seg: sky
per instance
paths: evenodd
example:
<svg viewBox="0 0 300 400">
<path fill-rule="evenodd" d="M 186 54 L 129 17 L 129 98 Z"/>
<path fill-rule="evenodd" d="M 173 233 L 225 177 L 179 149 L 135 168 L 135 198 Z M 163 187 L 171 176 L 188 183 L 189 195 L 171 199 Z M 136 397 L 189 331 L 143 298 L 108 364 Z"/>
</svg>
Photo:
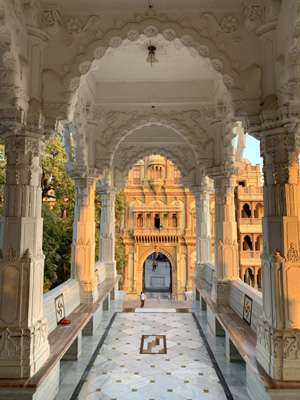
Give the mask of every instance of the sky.
<svg viewBox="0 0 300 400">
<path fill-rule="evenodd" d="M 246 137 L 246 146 L 244 151 L 243 158 L 247 159 L 253 164 L 261 164 L 261 167 L 263 162 L 261 157 L 260 156 L 260 148 L 259 141 L 247 134 Z"/>
</svg>

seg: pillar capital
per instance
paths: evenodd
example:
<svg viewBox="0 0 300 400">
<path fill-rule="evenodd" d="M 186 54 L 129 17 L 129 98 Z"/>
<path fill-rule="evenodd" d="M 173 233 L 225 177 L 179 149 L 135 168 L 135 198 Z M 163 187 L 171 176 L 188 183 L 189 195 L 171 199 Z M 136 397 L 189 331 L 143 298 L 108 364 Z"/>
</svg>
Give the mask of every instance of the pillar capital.
<svg viewBox="0 0 300 400">
<path fill-rule="evenodd" d="M 266 186 L 274 184 L 298 184 L 299 178 L 298 169 L 299 171 L 298 156 L 300 148 L 300 135 L 297 130 L 292 130 L 290 126 L 270 130 L 265 132 L 265 134 L 260 136 L 261 148 L 261 155 L 264 161 L 264 178 Z"/>
</svg>

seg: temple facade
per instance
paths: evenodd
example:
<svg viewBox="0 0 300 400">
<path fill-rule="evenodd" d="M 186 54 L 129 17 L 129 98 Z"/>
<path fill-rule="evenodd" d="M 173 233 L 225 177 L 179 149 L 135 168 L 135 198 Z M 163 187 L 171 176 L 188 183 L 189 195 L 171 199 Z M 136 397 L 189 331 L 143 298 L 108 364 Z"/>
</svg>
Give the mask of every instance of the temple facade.
<svg viewBox="0 0 300 400">
<path fill-rule="evenodd" d="M 172 162 L 161 156 L 149 156 L 137 163 L 130 171 L 128 177 L 128 183 L 124 191 L 126 203 L 123 240 L 125 245 L 127 261 L 124 276 L 124 290 L 130 295 L 137 295 L 143 290 L 150 292 L 164 292 L 173 296 L 177 299 L 185 298 L 185 293 L 192 290 L 196 258 L 196 234 L 195 201 L 193 193 L 182 185 L 180 172 Z M 155 268 L 155 261 L 161 258 L 160 253 L 167 258 L 169 266 L 165 268 Z M 149 270 L 147 261 L 150 257 L 153 267 Z M 148 274 L 150 280 L 147 286 Z"/>
<path fill-rule="evenodd" d="M 125 246 L 126 262 L 123 280 L 123 288 L 129 297 L 135 297 L 143 290 L 150 292 L 166 293 L 179 300 L 185 298 L 187 293 L 192 290 L 196 261 L 196 217 L 195 198 L 193 193 L 183 185 L 180 172 L 172 162 L 161 156 L 153 155 L 138 161 L 129 172 L 127 185 L 124 190 L 125 198 L 125 207 L 123 241 Z M 235 199 L 237 226 L 237 235 L 239 251 L 239 274 L 241 280 L 253 287 L 261 290 L 261 263 L 260 259 L 262 248 L 262 222 L 263 208 L 262 175 L 259 165 L 253 165 L 247 160 L 236 162 L 235 185 Z M 209 208 L 210 216 L 211 257 L 214 258 L 215 235 L 214 230 L 215 207 L 213 182 L 210 182 Z M 167 269 L 151 269 L 156 258 L 160 258 L 161 253 L 167 258 L 168 265 Z M 165 286 L 164 281 L 169 282 Z"/>
</svg>

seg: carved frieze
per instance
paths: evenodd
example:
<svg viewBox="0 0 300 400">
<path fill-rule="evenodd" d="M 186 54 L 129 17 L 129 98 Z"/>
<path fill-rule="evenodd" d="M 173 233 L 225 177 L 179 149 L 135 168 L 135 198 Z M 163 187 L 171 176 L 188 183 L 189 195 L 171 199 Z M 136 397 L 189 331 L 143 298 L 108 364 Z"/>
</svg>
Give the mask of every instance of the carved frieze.
<svg viewBox="0 0 300 400">
<path fill-rule="evenodd" d="M 292 263 L 296 263 L 300 262 L 300 256 L 298 251 L 295 247 L 294 243 L 290 243 L 290 245 L 287 254 L 287 261 Z"/>
<path fill-rule="evenodd" d="M 245 25 L 247 29 L 251 31 L 256 29 L 264 22 L 265 16 L 265 10 L 264 1 L 260 0 L 245 0 L 243 3 L 243 13 L 245 21 Z"/>
<path fill-rule="evenodd" d="M 229 33 L 233 33 L 237 31 L 239 27 L 239 22 L 238 18 L 232 15 L 227 15 L 222 18 L 220 22 L 220 27 L 222 31 L 229 34 Z"/>
<path fill-rule="evenodd" d="M 276 359 L 296 360 L 300 359 L 300 332 L 297 330 L 277 330 L 269 326 L 269 324 L 265 321 L 260 320 L 258 326 L 257 332 L 258 344 L 263 347 L 266 352 L 272 357 Z"/>
</svg>

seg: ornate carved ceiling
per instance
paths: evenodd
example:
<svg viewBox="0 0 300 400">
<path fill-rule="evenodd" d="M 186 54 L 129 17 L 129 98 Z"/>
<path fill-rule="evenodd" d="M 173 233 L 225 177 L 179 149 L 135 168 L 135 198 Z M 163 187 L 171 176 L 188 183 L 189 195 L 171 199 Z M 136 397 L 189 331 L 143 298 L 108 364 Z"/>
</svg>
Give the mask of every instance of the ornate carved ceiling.
<svg viewBox="0 0 300 400">
<path fill-rule="evenodd" d="M 8 120 L 27 125 L 32 129 L 41 129 L 41 113 L 46 119 L 46 126 L 53 129 L 56 120 L 67 120 L 76 126 L 77 157 L 80 167 L 90 168 L 112 166 L 124 169 L 137 157 L 136 152 L 160 151 L 177 161 L 183 171 L 191 171 L 191 165 L 211 168 L 230 163 L 232 152 L 233 122 L 240 118 L 251 123 L 253 132 L 284 120 L 298 118 L 300 88 L 299 67 L 299 1 L 261 0 L 168 0 L 154 1 L 154 7 L 149 9 L 146 1 L 134 0 L 123 1 L 119 0 L 58 0 L 51 2 L 39 0 L 0 0 L 0 114 L 4 130 Z M 144 141 L 133 143 L 125 140 L 139 131 L 145 133 L 150 125 L 164 127 L 173 132 L 172 143 L 152 144 L 145 135 Z M 151 68 L 146 62 L 147 46 L 150 42 L 156 44 L 159 63 Z"/>
</svg>

